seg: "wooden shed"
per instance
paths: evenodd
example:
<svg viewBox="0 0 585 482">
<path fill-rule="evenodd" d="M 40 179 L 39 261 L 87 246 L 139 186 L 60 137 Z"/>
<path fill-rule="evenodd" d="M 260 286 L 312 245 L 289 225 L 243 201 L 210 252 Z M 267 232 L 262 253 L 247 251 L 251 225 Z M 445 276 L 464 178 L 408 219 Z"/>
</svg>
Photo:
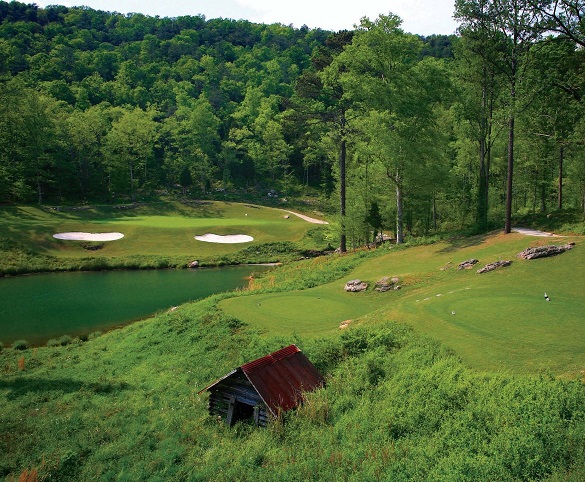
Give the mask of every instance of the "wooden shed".
<svg viewBox="0 0 585 482">
<path fill-rule="evenodd" d="M 296 345 L 291 345 L 275 352 L 240 366 L 199 392 L 210 392 L 208 407 L 210 414 L 221 417 L 230 426 L 239 420 L 252 419 L 257 425 L 265 426 L 270 419 L 276 417 L 280 411 L 286 411 L 294 408 L 302 402 L 303 392 L 314 390 L 324 384 L 324 379 L 308 359 Z"/>
</svg>

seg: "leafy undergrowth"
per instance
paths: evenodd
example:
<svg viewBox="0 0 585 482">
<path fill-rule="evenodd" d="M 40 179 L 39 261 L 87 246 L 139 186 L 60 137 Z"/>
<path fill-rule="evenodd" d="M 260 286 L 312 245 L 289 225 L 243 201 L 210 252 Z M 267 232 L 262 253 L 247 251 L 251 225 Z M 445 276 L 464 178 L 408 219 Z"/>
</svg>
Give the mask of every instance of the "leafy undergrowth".
<svg viewBox="0 0 585 482">
<path fill-rule="evenodd" d="M 577 481 L 585 478 L 585 388 L 581 382 L 507 375 L 502 373 L 480 374 L 465 367 L 453 353 L 402 325 L 380 319 L 373 325 L 351 327 L 338 335 L 318 338 L 288 337 L 261 337 L 238 320 L 225 315 L 215 307 L 222 295 L 188 305 L 82 344 L 22 351 L 6 349 L 0 352 L 0 476 L 15 481 L 25 471 L 38 471 L 39 480 L 77 481 L 96 480 L 256 480 L 395 480 L 562 480 Z M 310 394 L 302 407 L 262 430 L 241 422 L 231 429 L 206 414 L 206 396 L 197 392 L 235 367 L 291 343 L 296 343 L 327 378 L 327 387 Z"/>
</svg>

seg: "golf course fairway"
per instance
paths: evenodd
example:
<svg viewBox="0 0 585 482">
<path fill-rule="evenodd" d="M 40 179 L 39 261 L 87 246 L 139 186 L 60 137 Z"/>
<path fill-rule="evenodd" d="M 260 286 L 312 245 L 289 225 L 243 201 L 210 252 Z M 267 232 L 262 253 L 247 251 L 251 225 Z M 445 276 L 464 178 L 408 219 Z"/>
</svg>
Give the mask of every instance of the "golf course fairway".
<svg viewBox="0 0 585 482">
<path fill-rule="evenodd" d="M 582 317 L 585 312 L 585 252 L 579 238 L 539 239 L 518 234 L 494 234 L 477 238 L 402 249 L 382 247 L 386 254 L 364 262 L 342 279 L 307 290 L 282 293 L 252 294 L 224 300 L 220 303 L 221 310 L 271 335 L 282 335 L 288 333 L 317 334 L 339 330 L 339 325 L 350 318 L 353 323 L 365 323 L 368 314 L 376 314 L 375 319 L 391 320 L 406 323 L 440 341 L 453 350 L 469 365 L 482 370 L 503 369 L 518 373 L 541 373 L 573 377 L 582 369 L 585 356 L 585 324 Z M 572 241 L 576 242 L 575 248 L 557 256 L 526 261 L 515 256 L 527 247 L 546 244 L 564 244 Z M 398 276 L 403 289 L 381 293 L 373 290 L 374 282 L 385 276 Z M 351 279 L 360 279 L 369 283 L 369 290 L 359 293 L 344 292 L 344 283 Z M 477 274 L 477 269 L 492 261 L 512 260 L 511 266 L 482 274 Z M 470 258 L 480 259 L 475 269 L 459 270 L 458 264 Z M 550 296 L 550 301 L 545 301 L 544 292 Z"/>
</svg>

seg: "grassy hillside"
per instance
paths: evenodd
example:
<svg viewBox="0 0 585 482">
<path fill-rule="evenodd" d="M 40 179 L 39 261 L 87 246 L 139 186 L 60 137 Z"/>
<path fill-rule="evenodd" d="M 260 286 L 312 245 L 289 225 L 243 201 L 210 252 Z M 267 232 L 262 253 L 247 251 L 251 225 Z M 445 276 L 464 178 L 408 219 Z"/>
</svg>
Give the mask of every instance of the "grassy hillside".
<svg viewBox="0 0 585 482">
<path fill-rule="evenodd" d="M 53 209 L 33 207 L 0 207 L 0 274 L 57 269 L 87 269 L 117 267 L 156 267 L 183 266 L 195 259 L 214 264 L 253 261 L 272 261 L 279 252 L 278 244 L 287 244 L 279 251 L 283 258 L 287 251 L 299 251 L 305 249 L 323 249 L 324 242 L 317 243 L 306 234 L 316 227 L 297 217 L 278 209 L 235 203 L 205 201 L 188 205 L 176 202 L 156 203 L 118 208 L 111 206 L 95 207 L 79 210 Z M 123 232 L 124 238 L 103 243 L 57 240 L 52 234 L 69 231 L 96 232 Z M 196 241 L 193 236 L 208 233 L 221 234 L 247 234 L 254 238 L 254 242 L 241 244 L 219 244 Z M 276 245 L 269 249 L 262 249 L 262 245 Z"/>
<path fill-rule="evenodd" d="M 581 481 L 585 476 L 585 389 L 579 375 L 560 379 L 518 364 L 511 352 L 498 347 L 498 337 L 512 345 L 530 344 L 520 313 L 506 305 L 519 296 L 529 313 L 539 313 L 529 302 L 531 295 L 548 310 L 554 310 L 571 324 L 583 301 L 572 299 L 570 285 L 578 289 L 583 260 L 582 245 L 549 260 L 514 261 L 511 267 L 483 275 L 455 269 L 452 265 L 477 253 L 482 263 L 509 256 L 540 240 L 513 235 L 485 237 L 463 242 L 322 258 L 289 265 L 255 281 L 254 292 L 213 297 L 109 333 L 85 343 L 23 351 L 5 349 L 0 352 L 0 477 L 17 479 L 23 472 L 38 474 L 40 480 L 78 481 L 93 480 L 429 480 L 518 480 Z M 303 407 L 263 430 L 241 423 L 229 429 L 206 414 L 206 396 L 197 392 L 235 367 L 294 341 L 327 377 L 327 387 L 309 395 Z M 382 275 L 399 275 L 404 286 L 399 292 L 344 293 L 343 280 L 359 277 L 371 281 Z M 578 349 L 581 332 L 549 330 L 542 338 L 557 337 L 558 347 L 572 347 L 559 354 L 558 373 L 576 375 L 566 353 L 574 349 L 574 365 L 583 367 L 583 351 Z M 484 351 L 484 358 L 503 358 L 484 372 L 472 368 L 474 351 Z M 494 302 L 482 293 L 495 291 L 495 304 L 508 315 L 517 313 L 511 321 L 485 315 Z M 551 284 L 549 305 L 541 297 L 544 272 Z M 354 322 L 340 332 L 337 323 L 351 311 Z M 262 317 L 256 308 L 266 309 Z"/>
</svg>

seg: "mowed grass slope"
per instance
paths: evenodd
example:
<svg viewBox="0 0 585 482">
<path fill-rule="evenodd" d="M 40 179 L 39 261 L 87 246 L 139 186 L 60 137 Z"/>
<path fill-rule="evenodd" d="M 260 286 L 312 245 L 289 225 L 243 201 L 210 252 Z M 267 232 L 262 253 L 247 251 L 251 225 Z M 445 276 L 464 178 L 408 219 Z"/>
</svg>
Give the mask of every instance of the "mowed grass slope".
<svg viewBox="0 0 585 482">
<path fill-rule="evenodd" d="M 539 373 L 577 377 L 585 367 L 585 250 L 580 238 L 538 238 L 515 234 L 493 235 L 405 249 L 391 248 L 387 254 L 364 262 L 341 280 L 306 290 L 281 293 L 269 293 L 223 300 L 220 305 L 227 313 L 257 327 L 266 334 L 284 335 L 294 332 L 312 335 L 338 331 L 341 322 L 352 318 L 353 323 L 366 322 L 369 314 L 412 325 L 419 331 L 430 335 L 454 350 L 469 365 L 482 370 L 507 370 L 517 373 Z M 527 247 L 545 244 L 563 244 L 573 240 L 577 243 L 574 249 L 553 257 L 526 261 L 515 256 Z M 374 283 L 384 276 L 398 276 L 401 280 L 402 290 L 382 293 L 373 290 Z M 371 288 L 361 293 L 345 293 L 344 282 L 355 277 L 369 282 Z M 478 268 L 496 260 L 512 260 L 512 266 L 477 275 Z M 470 257 L 480 261 L 472 270 L 459 270 L 456 266 Z M 543 296 L 546 291 L 551 301 L 547 302 Z"/>
<path fill-rule="evenodd" d="M 286 219 L 284 210 L 228 202 L 205 202 L 187 206 L 179 203 L 160 203 L 123 210 L 117 210 L 111 207 L 95 208 L 79 211 L 61 211 L 31 207 L 1 207 L 0 228 L 0 237 L 31 251 L 60 258 L 105 257 L 110 258 L 141 255 L 188 256 L 194 259 L 232 253 L 250 245 L 283 241 L 295 242 L 301 239 L 313 225 L 293 215 Z M 95 232 L 120 232 L 125 235 L 121 240 L 102 243 L 104 247 L 94 252 L 84 249 L 81 242 L 54 239 L 52 234 L 70 231 Z M 195 240 L 193 236 L 208 233 L 224 235 L 231 234 L 245 234 L 254 237 L 253 243 L 233 244 L 223 244 L 207 243 Z"/>
</svg>

